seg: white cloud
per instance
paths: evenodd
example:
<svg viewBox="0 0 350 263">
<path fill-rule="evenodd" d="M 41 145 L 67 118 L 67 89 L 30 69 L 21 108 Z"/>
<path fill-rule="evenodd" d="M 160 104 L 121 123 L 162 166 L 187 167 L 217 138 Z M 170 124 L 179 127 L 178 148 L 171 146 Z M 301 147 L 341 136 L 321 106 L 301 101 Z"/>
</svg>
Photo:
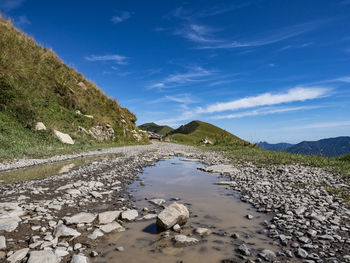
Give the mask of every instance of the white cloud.
<svg viewBox="0 0 350 263">
<path fill-rule="evenodd" d="M 228 102 L 215 103 L 204 108 L 198 108 L 197 111 L 199 113 L 210 113 L 226 111 L 231 110 L 231 111 L 236 110 L 255 107 L 275 105 L 283 103 L 302 101 L 319 98 L 325 97 L 329 95 L 330 88 L 320 87 L 297 87 L 287 91 L 289 92 L 276 94 L 266 93 L 256 96 L 248 97 Z"/>
<path fill-rule="evenodd" d="M 86 60 L 91 61 L 112 61 L 118 64 L 119 65 L 126 65 L 128 64 L 127 60 L 130 58 L 116 54 L 112 55 L 106 55 L 100 56 L 92 55 L 85 57 Z"/>
<path fill-rule="evenodd" d="M 230 119 L 247 117 L 252 116 L 268 115 L 289 112 L 298 111 L 319 108 L 318 106 L 302 106 L 298 107 L 288 107 L 268 108 L 257 109 L 250 111 L 242 112 L 233 114 L 214 116 L 210 118 L 212 119 Z"/>
<path fill-rule="evenodd" d="M 217 31 L 216 29 L 210 28 L 206 26 L 197 24 L 189 24 L 189 25 L 183 28 L 176 30 L 174 34 L 179 35 L 193 42 L 204 44 L 215 43 L 223 42 L 220 40 L 214 39 L 213 35 L 212 37 L 212 32 Z"/>
<path fill-rule="evenodd" d="M 174 95 L 173 96 L 167 95 L 163 97 L 149 102 L 151 104 L 166 102 L 170 102 L 169 101 L 183 104 L 187 105 L 188 104 L 196 103 L 197 101 L 192 98 L 191 97 L 190 95 L 185 93 L 186 94 L 182 94 Z"/>
<path fill-rule="evenodd" d="M 24 1 L 25 3 L 25 0 L 1 0 L 0 3 L 0 10 L 4 10 L 2 11 L 7 12 L 19 7 Z"/>
<path fill-rule="evenodd" d="M 341 82 L 350 83 L 350 76 L 345 76 L 343 77 L 342 77 L 335 79 L 336 81 Z"/>
<path fill-rule="evenodd" d="M 167 77 L 159 82 L 155 83 L 150 86 L 152 88 L 156 88 L 160 89 L 165 88 L 169 88 L 174 85 L 180 85 L 178 84 L 184 85 L 193 82 L 203 81 L 206 80 L 202 78 L 212 75 L 215 72 L 208 70 L 207 70 L 201 67 L 193 67 L 188 71 L 184 73 L 171 74 Z"/>
<path fill-rule="evenodd" d="M 28 25 L 32 24 L 31 23 L 28 18 L 24 15 L 23 16 L 19 16 L 14 18 L 13 23 L 18 27 L 22 27 Z"/>
<path fill-rule="evenodd" d="M 122 22 L 130 18 L 132 14 L 130 12 L 124 11 L 122 12 L 118 15 L 112 17 L 111 19 L 112 23 L 117 24 Z"/>
</svg>

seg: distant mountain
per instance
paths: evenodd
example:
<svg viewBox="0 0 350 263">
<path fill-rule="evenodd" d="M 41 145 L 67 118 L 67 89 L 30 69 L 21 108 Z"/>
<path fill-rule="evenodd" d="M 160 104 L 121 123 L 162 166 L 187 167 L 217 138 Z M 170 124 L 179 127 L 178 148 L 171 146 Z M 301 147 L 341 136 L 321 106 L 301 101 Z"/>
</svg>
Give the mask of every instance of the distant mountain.
<svg viewBox="0 0 350 263">
<path fill-rule="evenodd" d="M 250 143 L 245 141 L 230 133 L 214 125 L 200 121 L 196 120 L 184 125 L 180 126 L 179 128 L 170 132 L 168 136 L 169 137 L 181 143 L 196 145 L 200 144 L 202 141 L 207 140 L 213 144 L 220 145 L 251 145 Z"/>
<path fill-rule="evenodd" d="M 294 153 L 310 155 L 314 155 L 330 157 L 335 157 L 343 155 L 350 153 L 350 136 L 342 136 L 340 137 L 323 139 L 316 141 L 304 141 L 297 144 L 289 144 L 285 143 L 271 144 L 264 142 L 258 143 L 259 147 L 267 150 L 280 151 Z"/>
<path fill-rule="evenodd" d="M 346 136 L 340 137 L 323 139 L 318 141 L 304 141 L 293 146 L 286 151 L 293 153 L 299 153 L 311 155 L 317 155 L 321 156 L 334 157 L 350 153 L 350 137 Z"/>
<path fill-rule="evenodd" d="M 288 151 L 286 150 L 295 144 L 285 143 L 281 143 L 271 144 L 267 142 L 259 142 L 258 145 L 260 148 L 273 151 L 283 152 Z"/>
<path fill-rule="evenodd" d="M 158 134 L 161 135 L 165 136 L 166 135 L 170 132 L 174 130 L 174 129 L 170 127 L 165 125 L 166 126 L 156 125 L 158 124 L 151 122 L 153 123 L 146 123 L 139 126 L 138 127 L 143 130 L 153 132 Z"/>
</svg>

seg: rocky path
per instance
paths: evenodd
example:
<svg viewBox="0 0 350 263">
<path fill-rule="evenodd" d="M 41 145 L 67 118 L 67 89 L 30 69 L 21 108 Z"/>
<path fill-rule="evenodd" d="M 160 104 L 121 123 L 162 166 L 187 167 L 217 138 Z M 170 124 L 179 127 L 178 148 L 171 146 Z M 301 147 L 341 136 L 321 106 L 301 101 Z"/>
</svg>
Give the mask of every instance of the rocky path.
<svg viewBox="0 0 350 263">
<path fill-rule="evenodd" d="M 266 235 L 270 236 L 280 247 L 280 251 L 269 251 L 255 259 L 249 259 L 249 247 L 235 252 L 242 255 L 243 260 L 272 261 L 282 257 L 284 262 L 294 258 L 300 258 L 306 262 L 350 262 L 350 211 L 341 199 L 333 196 L 326 190 L 331 189 L 349 188 L 339 176 L 325 172 L 321 169 L 296 165 L 259 168 L 251 164 L 239 165 L 232 164 L 218 153 L 201 151 L 192 147 L 163 143 L 155 143 L 151 145 L 116 148 L 76 155 L 66 155 L 43 160 L 21 160 L 15 163 L 0 165 L 0 170 L 19 168 L 41 163 L 45 163 L 97 154 L 118 153 L 120 157 L 104 159 L 62 174 L 43 179 L 24 182 L 8 185 L 0 185 L 0 261 L 19 262 L 88 262 L 90 257 L 99 255 L 94 249 L 100 237 L 114 231 L 124 231 L 128 222 L 141 218 L 143 211 L 136 211 L 130 195 L 124 189 L 135 180 L 144 167 L 152 165 L 159 160 L 173 156 L 182 156 L 203 162 L 206 166 L 200 169 L 218 173 L 227 178 L 223 183 L 241 193 L 242 201 L 251 203 L 261 213 L 272 213 L 274 216 L 271 222 L 266 222 Z"/>
</svg>

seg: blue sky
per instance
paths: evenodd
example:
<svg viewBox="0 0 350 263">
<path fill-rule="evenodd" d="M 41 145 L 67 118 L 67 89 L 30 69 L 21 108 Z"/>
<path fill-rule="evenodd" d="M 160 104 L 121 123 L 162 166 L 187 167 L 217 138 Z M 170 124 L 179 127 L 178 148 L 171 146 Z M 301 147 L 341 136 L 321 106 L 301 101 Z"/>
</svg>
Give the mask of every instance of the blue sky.
<svg viewBox="0 0 350 263">
<path fill-rule="evenodd" d="M 0 0 L 0 9 L 3 15 L 12 19 L 16 25 L 42 45 L 53 49 L 64 62 L 76 69 L 98 85 L 105 93 L 136 114 L 139 124 L 151 121 L 176 127 L 195 119 L 213 123 L 244 139 L 254 142 L 265 140 L 269 142 L 296 142 L 350 134 L 350 0 L 309 0 L 283 1 L 279 0 L 205 1 L 102 1 L 90 0 L 84 1 Z"/>
</svg>

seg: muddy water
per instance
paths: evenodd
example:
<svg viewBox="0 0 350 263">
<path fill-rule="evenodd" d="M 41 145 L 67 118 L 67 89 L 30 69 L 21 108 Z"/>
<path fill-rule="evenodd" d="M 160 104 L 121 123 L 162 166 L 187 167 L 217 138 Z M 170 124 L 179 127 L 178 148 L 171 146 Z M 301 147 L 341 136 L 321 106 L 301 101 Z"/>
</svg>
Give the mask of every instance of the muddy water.
<svg viewBox="0 0 350 263">
<path fill-rule="evenodd" d="M 263 230 L 262 222 L 271 218 L 256 212 L 247 204 L 240 201 L 234 192 L 214 184 L 220 180 L 217 175 L 213 175 L 197 170 L 199 163 L 182 161 L 179 157 L 174 159 L 158 162 L 155 167 L 146 168 L 141 177 L 145 185 L 136 182 L 130 186 L 130 190 L 136 199 L 136 205 L 140 210 L 145 207 L 159 212 L 160 208 L 149 203 L 146 199 L 159 198 L 167 200 L 167 204 L 172 203 L 174 198 L 179 198 L 179 202 L 187 205 L 190 212 L 190 218 L 183 231 L 186 235 L 191 233 L 199 226 L 209 228 L 214 232 L 208 236 L 201 238 L 193 234 L 193 237 L 200 239 L 200 243 L 191 246 L 179 248 L 173 246 L 170 240 L 175 233 L 171 231 L 170 238 L 161 240 L 163 233 L 157 233 L 155 220 L 134 222 L 127 225 L 125 232 L 105 236 L 101 241 L 97 250 L 102 255 L 92 261 L 97 263 L 114 262 L 125 262 L 130 263 L 139 262 L 220 262 L 224 259 L 234 259 L 239 262 L 238 254 L 235 250 L 240 244 L 245 243 L 252 249 L 253 259 L 263 247 L 275 251 L 279 250 L 277 246 L 272 245 L 270 240 L 263 234 L 257 234 Z M 255 216 L 251 221 L 246 218 L 247 213 Z M 230 236 L 234 233 L 238 233 L 240 237 L 236 239 Z M 117 251 L 120 246 L 124 247 L 125 251 Z"/>
</svg>

